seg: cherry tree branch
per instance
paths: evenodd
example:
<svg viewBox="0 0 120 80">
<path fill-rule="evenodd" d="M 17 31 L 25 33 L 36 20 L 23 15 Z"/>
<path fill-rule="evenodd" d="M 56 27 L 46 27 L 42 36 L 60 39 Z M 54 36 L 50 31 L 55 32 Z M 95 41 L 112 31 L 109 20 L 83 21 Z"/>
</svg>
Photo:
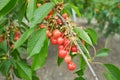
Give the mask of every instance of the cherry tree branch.
<svg viewBox="0 0 120 80">
<path fill-rule="evenodd" d="M 89 62 L 87 58 L 79 45 L 75 39 L 74 41 L 75 45 L 77 46 L 78 50 L 82 55 L 89 68 L 95 79 L 95 80 L 99 80 L 95 72 Z M 69 27 L 70 28 L 69 26 L 66 22 L 64 18 L 58 13 L 57 14 L 57 15 L 62 21 L 64 25 Z M 71 30 L 70 33 L 72 37 L 73 35 L 72 30 L 70 29 Z"/>
</svg>

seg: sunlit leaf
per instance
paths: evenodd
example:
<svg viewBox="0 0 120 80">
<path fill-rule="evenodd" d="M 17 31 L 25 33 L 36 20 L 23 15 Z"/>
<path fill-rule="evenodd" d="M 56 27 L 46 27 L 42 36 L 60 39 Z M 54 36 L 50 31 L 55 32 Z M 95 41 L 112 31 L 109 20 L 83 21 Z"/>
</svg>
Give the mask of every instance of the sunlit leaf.
<svg viewBox="0 0 120 80">
<path fill-rule="evenodd" d="M 46 57 L 47 57 L 48 49 L 48 40 L 47 38 L 43 44 L 44 44 L 44 45 L 39 53 L 39 54 L 34 55 L 33 57 L 32 68 L 34 70 L 36 70 L 42 67 L 45 63 Z"/>
<path fill-rule="evenodd" d="M 78 37 L 79 37 L 87 43 L 91 45 L 93 45 L 91 40 L 88 34 L 86 33 L 88 32 L 86 32 L 82 29 L 78 27 L 75 27 L 74 30 L 76 33 Z"/>
<path fill-rule="evenodd" d="M 39 54 L 39 53 L 44 45 L 44 42 L 46 38 L 46 29 L 42 29 L 35 31 L 31 36 L 30 41 L 29 39 L 27 47 L 28 56 L 30 57 L 34 55 Z"/>
<path fill-rule="evenodd" d="M 109 52 L 109 49 L 105 48 L 98 50 L 96 54 L 96 57 L 103 57 L 108 56 Z"/>
</svg>

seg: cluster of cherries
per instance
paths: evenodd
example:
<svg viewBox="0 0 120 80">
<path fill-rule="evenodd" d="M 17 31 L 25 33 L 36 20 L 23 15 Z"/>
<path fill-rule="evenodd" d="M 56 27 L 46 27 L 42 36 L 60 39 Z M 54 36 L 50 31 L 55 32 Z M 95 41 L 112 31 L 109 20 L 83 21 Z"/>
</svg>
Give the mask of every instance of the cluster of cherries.
<svg viewBox="0 0 120 80">
<path fill-rule="evenodd" d="M 76 67 L 75 63 L 72 62 L 72 59 L 70 55 L 70 52 L 72 52 L 76 53 L 78 51 L 76 46 L 74 45 L 70 39 L 64 36 L 64 33 L 61 32 L 57 29 L 53 30 L 51 33 L 48 29 L 46 33 L 46 34 L 48 37 L 49 38 L 50 38 L 51 43 L 54 45 L 58 45 L 58 56 L 59 58 L 63 58 L 66 63 L 67 63 L 68 69 L 69 70 L 74 70 Z"/>
<path fill-rule="evenodd" d="M 65 31 L 67 30 L 61 30 L 60 28 L 56 28 L 55 25 L 53 29 L 52 29 L 49 27 L 47 27 L 46 36 L 51 40 L 49 41 L 53 44 L 51 45 L 58 45 L 58 56 L 59 58 L 63 58 L 64 60 L 67 64 L 68 71 L 69 69 L 71 71 L 76 69 L 76 64 L 72 62 L 72 57 L 70 55 L 71 51 L 73 53 L 77 53 L 78 50 L 76 46 L 73 42 L 69 37 L 65 35 Z M 63 24 L 60 18 L 56 18 L 54 22 L 61 27 L 62 27 Z M 52 14 L 53 14 L 53 10 L 51 10 L 45 18 L 45 20 L 46 20 L 50 21 L 47 19 L 51 18 Z M 65 14 L 62 14 L 62 16 L 66 21 L 68 18 L 68 17 L 67 13 L 63 13 Z M 47 26 L 46 25 L 42 23 L 39 25 L 39 28 L 43 28 Z"/>
</svg>

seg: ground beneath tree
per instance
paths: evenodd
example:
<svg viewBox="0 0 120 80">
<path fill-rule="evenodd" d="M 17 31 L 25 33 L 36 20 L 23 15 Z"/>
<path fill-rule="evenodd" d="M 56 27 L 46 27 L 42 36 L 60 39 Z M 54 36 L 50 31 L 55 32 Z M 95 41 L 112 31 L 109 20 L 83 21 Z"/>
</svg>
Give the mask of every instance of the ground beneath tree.
<svg viewBox="0 0 120 80">
<path fill-rule="evenodd" d="M 45 64 L 44 67 L 37 71 L 38 75 L 40 79 L 41 80 L 72 80 L 74 79 L 76 75 L 74 74 L 73 73 L 73 72 L 67 70 L 67 65 L 63 62 L 58 68 L 57 63 L 57 46 L 54 46 L 50 45 L 49 47 L 48 56 Z M 120 36 L 116 35 L 117 36 L 112 37 L 109 39 L 107 47 L 110 48 L 110 53 L 108 57 L 99 58 L 95 59 L 95 61 L 99 61 L 105 63 L 110 63 L 114 64 L 119 67 L 120 67 Z M 102 73 L 104 73 L 104 71 L 105 71 L 103 67 L 98 64 L 92 64 L 92 66 L 94 69 L 99 78 L 99 80 L 105 80 L 103 76 L 102 77 Z M 99 49 L 103 47 L 104 47 L 105 41 L 106 40 L 102 37 L 100 37 L 99 39 L 98 46 L 97 44 L 96 48 Z M 90 71 L 89 70 L 88 68 L 85 73 L 86 80 L 94 80 L 94 79 Z M 74 60 L 75 63 L 79 65 L 79 60 L 77 56 Z M 0 80 L 4 80 L 5 79 L 1 76 L 0 75 Z M 93 50 L 91 49 L 90 48 L 90 53 L 93 54 Z M 19 79 L 14 79 L 17 80 Z"/>
</svg>

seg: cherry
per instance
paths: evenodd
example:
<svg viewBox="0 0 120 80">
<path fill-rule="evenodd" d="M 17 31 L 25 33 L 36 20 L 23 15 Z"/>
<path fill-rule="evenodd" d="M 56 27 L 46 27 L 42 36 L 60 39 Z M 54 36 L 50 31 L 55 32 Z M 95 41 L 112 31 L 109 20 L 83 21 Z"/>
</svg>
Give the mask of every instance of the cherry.
<svg viewBox="0 0 120 80">
<path fill-rule="evenodd" d="M 4 34 L 0 34 L 0 42 L 3 42 L 4 40 Z"/>
<path fill-rule="evenodd" d="M 45 24 L 41 23 L 39 26 L 39 28 L 45 28 Z"/>
<path fill-rule="evenodd" d="M 61 25 L 62 23 L 61 19 L 57 19 L 56 21 L 58 25 Z"/>
<path fill-rule="evenodd" d="M 76 66 L 76 64 L 72 62 L 71 61 L 68 65 L 68 70 L 72 71 L 75 70 Z"/>
<path fill-rule="evenodd" d="M 69 64 L 71 61 L 71 56 L 69 55 L 67 55 L 64 59 L 65 62 Z"/>
<path fill-rule="evenodd" d="M 65 19 L 69 18 L 68 17 L 67 13 L 63 13 L 65 14 L 62 14 L 62 17 Z"/>
<path fill-rule="evenodd" d="M 43 19 L 47 20 L 52 16 L 50 15 L 48 15 Z"/>
<path fill-rule="evenodd" d="M 63 49 L 64 49 L 64 46 L 62 45 L 58 45 L 58 50 Z"/>
<path fill-rule="evenodd" d="M 20 38 L 17 36 L 15 38 L 14 36 L 14 41 L 16 41 Z"/>
<path fill-rule="evenodd" d="M 67 54 L 67 51 L 66 51 L 62 49 L 61 48 L 58 52 L 58 57 L 63 58 L 65 58 Z"/>
<path fill-rule="evenodd" d="M 68 45 L 70 42 L 70 40 L 69 39 L 65 39 L 64 42 L 64 46 Z"/>
<path fill-rule="evenodd" d="M 45 18 L 45 20 L 48 20 L 51 16 L 53 14 L 53 10 L 51 10 Z"/>
<path fill-rule="evenodd" d="M 77 47 L 76 46 L 72 46 L 71 49 L 72 52 L 77 52 Z"/>
<path fill-rule="evenodd" d="M 52 15 L 53 14 L 53 10 L 51 10 L 48 14 L 48 15 Z"/>
<path fill-rule="evenodd" d="M 19 31 L 17 29 L 14 33 L 14 41 L 17 41 L 20 37 L 21 35 Z"/>
<path fill-rule="evenodd" d="M 50 40 L 53 45 L 57 44 L 57 40 L 55 38 L 51 37 Z"/>
<path fill-rule="evenodd" d="M 67 50 L 69 53 L 70 49 L 70 46 L 69 45 L 64 49 Z"/>
<path fill-rule="evenodd" d="M 64 41 L 63 37 L 58 37 L 57 42 L 60 46 L 61 43 L 62 45 Z"/>
<path fill-rule="evenodd" d="M 53 35 L 52 34 L 48 29 L 46 32 L 47 37 L 49 38 Z"/>
<path fill-rule="evenodd" d="M 60 37 L 62 33 L 57 29 L 56 28 L 53 32 L 53 37 L 56 38 Z"/>
</svg>

